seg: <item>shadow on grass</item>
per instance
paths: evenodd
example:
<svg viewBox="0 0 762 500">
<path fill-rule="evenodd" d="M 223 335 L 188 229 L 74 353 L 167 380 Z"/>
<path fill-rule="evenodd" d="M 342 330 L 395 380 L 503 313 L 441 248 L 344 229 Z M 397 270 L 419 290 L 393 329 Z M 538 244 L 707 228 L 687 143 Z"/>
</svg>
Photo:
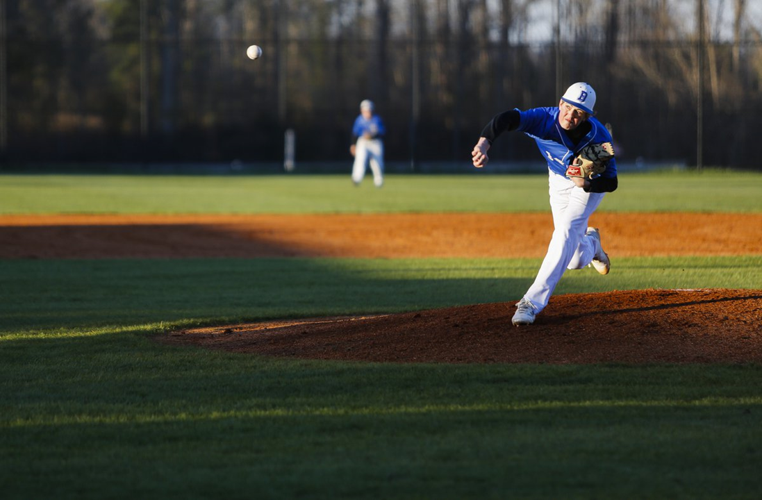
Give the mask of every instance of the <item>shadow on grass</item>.
<svg viewBox="0 0 762 500">
<path fill-rule="evenodd" d="M 196 322 L 268 319 L 401 311 L 457 305 L 515 300 L 532 281 L 520 275 L 530 275 L 536 267 L 535 261 L 526 261 L 526 270 L 518 264 L 497 259 L 474 261 L 451 259 L 418 260 L 360 259 L 317 259 L 284 258 L 280 259 L 195 259 L 173 260 L 150 259 L 104 260 L 0 260 L 0 270 L 5 285 L 0 302 L 0 314 L 5 331 L 77 327 L 88 328 L 106 325 L 131 325 L 161 322 Z"/>
</svg>

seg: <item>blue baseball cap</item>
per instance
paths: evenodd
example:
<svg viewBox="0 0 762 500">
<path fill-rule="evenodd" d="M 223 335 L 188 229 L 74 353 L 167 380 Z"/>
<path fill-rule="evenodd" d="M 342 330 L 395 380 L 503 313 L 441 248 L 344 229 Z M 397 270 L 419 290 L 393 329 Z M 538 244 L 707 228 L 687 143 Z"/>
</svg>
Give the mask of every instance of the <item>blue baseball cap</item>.
<svg viewBox="0 0 762 500">
<path fill-rule="evenodd" d="M 571 85 L 566 91 L 561 99 L 566 102 L 594 116 L 594 107 L 596 100 L 596 94 L 594 89 L 588 84 L 584 82 L 578 82 Z"/>
</svg>

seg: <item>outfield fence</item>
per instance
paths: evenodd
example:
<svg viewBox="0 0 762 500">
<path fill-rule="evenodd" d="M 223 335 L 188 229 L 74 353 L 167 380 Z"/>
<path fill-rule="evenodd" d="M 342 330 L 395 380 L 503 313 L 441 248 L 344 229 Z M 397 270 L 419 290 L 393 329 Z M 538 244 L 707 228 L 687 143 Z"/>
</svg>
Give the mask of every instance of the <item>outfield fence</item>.
<svg viewBox="0 0 762 500">
<path fill-rule="evenodd" d="M 66 37 L 32 35 L 18 27 L 5 29 L 0 52 L 2 164 L 6 168 L 38 162 L 174 163 L 283 163 L 286 131 L 294 131 L 296 163 L 349 161 L 350 130 L 361 99 L 372 98 L 389 131 L 386 140 L 386 159 L 420 171 L 423 165 L 466 162 L 482 128 L 494 114 L 507 109 L 557 105 L 560 90 L 573 81 L 587 80 L 598 90 L 597 117 L 611 128 L 621 160 L 634 163 L 674 162 L 689 165 L 761 169 L 752 138 L 762 123 L 762 42 L 752 40 L 735 43 L 645 40 L 614 44 L 597 41 L 531 44 L 470 38 L 406 37 L 381 42 L 365 39 L 259 38 L 265 56 L 253 62 L 244 53 L 252 39 L 241 37 L 215 39 L 141 32 L 124 27 L 104 38 L 96 33 L 70 31 Z M 536 145 L 519 134 L 508 134 L 497 142 L 491 156 L 506 162 L 536 161 Z"/>
</svg>

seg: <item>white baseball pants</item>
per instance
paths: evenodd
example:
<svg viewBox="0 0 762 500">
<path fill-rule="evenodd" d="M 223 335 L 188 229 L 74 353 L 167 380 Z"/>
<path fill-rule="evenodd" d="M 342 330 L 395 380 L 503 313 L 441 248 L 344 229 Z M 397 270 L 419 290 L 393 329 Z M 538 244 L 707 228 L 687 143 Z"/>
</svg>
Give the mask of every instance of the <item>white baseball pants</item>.
<svg viewBox="0 0 762 500">
<path fill-rule="evenodd" d="M 363 179 L 366 171 L 366 167 L 368 162 L 373 173 L 375 187 L 381 187 L 383 184 L 384 160 L 383 162 L 384 147 L 381 139 L 367 139 L 361 136 L 357 141 L 355 151 L 355 157 L 352 174 L 352 179 L 355 184 L 359 184 Z"/>
<path fill-rule="evenodd" d="M 605 193 L 588 193 L 564 176 L 549 172 L 549 193 L 554 225 L 554 231 L 545 257 L 535 280 L 524 297 L 532 302 L 538 313 L 545 308 L 556 286 L 567 269 L 581 269 L 589 265 L 599 250 L 597 240 L 586 236 L 589 218 L 601 203 Z"/>
</svg>

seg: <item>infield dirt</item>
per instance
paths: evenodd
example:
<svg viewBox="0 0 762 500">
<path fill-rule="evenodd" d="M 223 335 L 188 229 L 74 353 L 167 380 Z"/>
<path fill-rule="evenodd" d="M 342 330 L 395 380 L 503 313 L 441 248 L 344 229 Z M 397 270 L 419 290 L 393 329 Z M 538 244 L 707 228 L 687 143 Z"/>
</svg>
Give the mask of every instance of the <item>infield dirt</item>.
<svg viewBox="0 0 762 500">
<path fill-rule="evenodd" d="M 353 257 L 364 258 L 503 257 L 508 258 L 543 257 L 553 229 L 550 213 L 512 214 L 440 214 L 292 215 L 196 215 L 162 216 L 139 215 L 119 216 L 100 215 L 0 216 L 0 258 L 165 258 L 220 257 L 252 258 L 263 257 Z M 614 257 L 687 255 L 761 255 L 762 214 L 629 213 L 594 214 L 590 225 L 600 226 L 605 249 Z"/>
</svg>

